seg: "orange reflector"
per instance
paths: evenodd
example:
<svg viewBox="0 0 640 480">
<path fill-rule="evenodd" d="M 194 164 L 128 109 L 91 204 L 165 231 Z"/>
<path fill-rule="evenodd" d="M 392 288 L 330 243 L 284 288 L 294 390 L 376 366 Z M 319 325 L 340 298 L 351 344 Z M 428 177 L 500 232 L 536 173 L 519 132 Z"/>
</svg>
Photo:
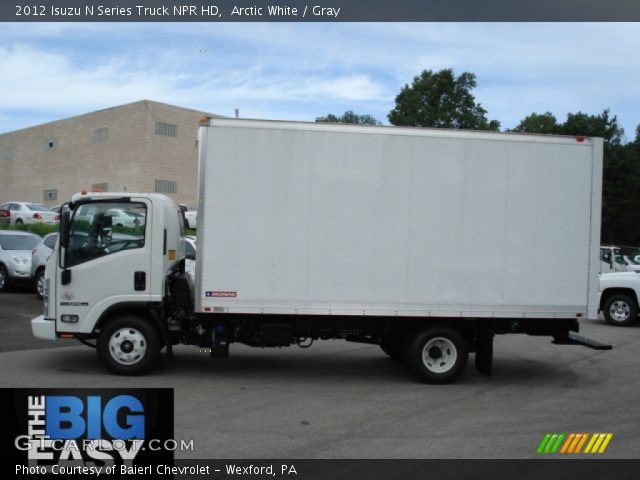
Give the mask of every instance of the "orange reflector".
<svg viewBox="0 0 640 480">
<path fill-rule="evenodd" d="M 576 139 L 577 142 L 583 142 L 585 138 L 584 136 L 577 136 Z"/>
<path fill-rule="evenodd" d="M 198 117 L 198 123 L 202 125 L 202 124 L 206 124 L 207 120 L 207 117 L 204 115 L 202 115 Z"/>
<path fill-rule="evenodd" d="M 171 249 L 169 250 L 168 251 L 168 260 L 172 261 L 175 260 L 176 255 L 176 251 Z"/>
<path fill-rule="evenodd" d="M 59 335 L 61 336 L 59 337 L 64 338 L 75 338 L 75 335 L 73 334 L 67 333 L 63 333 Z"/>
</svg>

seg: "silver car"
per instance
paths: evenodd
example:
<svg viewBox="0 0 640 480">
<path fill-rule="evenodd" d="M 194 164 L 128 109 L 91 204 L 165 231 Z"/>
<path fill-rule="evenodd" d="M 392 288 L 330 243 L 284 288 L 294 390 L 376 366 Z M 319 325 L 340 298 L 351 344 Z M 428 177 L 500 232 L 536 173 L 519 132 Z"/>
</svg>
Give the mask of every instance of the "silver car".
<svg viewBox="0 0 640 480">
<path fill-rule="evenodd" d="M 10 283 L 27 282 L 32 280 L 31 273 L 31 258 L 32 250 L 37 246 L 41 239 L 40 237 L 34 234 L 27 232 L 8 230 L 2 230 L 0 233 L 0 291 L 5 290 Z"/>
<path fill-rule="evenodd" d="M 10 211 L 10 224 L 14 225 L 31 224 L 35 223 L 56 224 L 59 222 L 60 217 L 58 213 L 53 211 L 45 206 L 40 204 L 25 202 L 9 202 L 4 204 L 0 205 L 0 209 L 5 209 Z"/>
<path fill-rule="evenodd" d="M 43 299 L 44 287 L 44 276 L 46 264 L 55 246 L 58 236 L 58 231 L 45 236 L 35 248 L 32 252 L 32 260 L 31 275 L 34 280 L 35 291 L 40 299 Z"/>
</svg>

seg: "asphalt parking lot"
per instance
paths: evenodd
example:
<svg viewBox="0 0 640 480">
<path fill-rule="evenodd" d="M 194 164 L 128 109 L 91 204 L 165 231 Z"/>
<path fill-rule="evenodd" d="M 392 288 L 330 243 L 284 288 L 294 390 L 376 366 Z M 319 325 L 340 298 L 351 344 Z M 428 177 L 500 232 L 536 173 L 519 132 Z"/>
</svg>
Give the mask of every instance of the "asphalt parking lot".
<svg viewBox="0 0 640 480">
<path fill-rule="evenodd" d="M 320 341 L 308 349 L 254 349 L 233 344 L 231 358 L 217 361 L 191 347 L 176 348 L 174 360 L 163 359 L 161 368 L 147 377 L 116 377 L 105 372 L 90 348 L 64 342 L 49 343 L 31 339 L 29 319 L 41 311 L 39 299 L 27 290 L 0 294 L 0 383 L 4 387 L 167 387 L 175 388 L 175 438 L 194 440 L 195 451 L 175 453 L 180 458 L 532 458 L 545 432 L 613 432 L 613 438 L 602 458 L 637 458 L 640 447 L 640 375 L 639 371 L 640 325 L 621 329 L 606 325 L 603 320 L 582 322 L 582 334 L 613 345 L 615 350 L 600 352 L 580 347 L 551 345 L 548 338 L 517 336 L 497 337 L 495 348 L 494 375 L 488 379 L 476 373 L 470 364 L 462 378 L 453 385 L 433 386 L 416 383 L 401 364 L 388 359 L 376 346 Z"/>
</svg>

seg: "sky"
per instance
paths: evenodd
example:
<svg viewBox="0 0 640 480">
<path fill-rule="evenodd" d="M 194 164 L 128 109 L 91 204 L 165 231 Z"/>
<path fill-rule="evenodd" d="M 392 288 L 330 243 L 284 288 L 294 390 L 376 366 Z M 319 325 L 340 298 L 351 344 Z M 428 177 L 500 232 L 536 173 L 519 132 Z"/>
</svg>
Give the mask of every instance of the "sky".
<svg viewBox="0 0 640 480">
<path fill-rule="evenodd" d="M 423 70 L 453 68 L 456 74 L 468 71 L 475 74 L 478 86 L 472 93 L 488 112 L 488 119 L 499 119 L 503 129 L 515 127 L 528 113 L 550 111 L 562 122 L 568 112 L 600 113 L 609 107 L 631 140 L 640 119 L 640 23 L 323 23 L 179 23 L 50 23 L 28 24 L 0 23 L 0 133 L 144 99 L 230 116 L 239 108 L 241 117 L 314 121 L 316 117 L 348 110 L 373 115 L 385 124 L 400 88 Z"/>
</svg>

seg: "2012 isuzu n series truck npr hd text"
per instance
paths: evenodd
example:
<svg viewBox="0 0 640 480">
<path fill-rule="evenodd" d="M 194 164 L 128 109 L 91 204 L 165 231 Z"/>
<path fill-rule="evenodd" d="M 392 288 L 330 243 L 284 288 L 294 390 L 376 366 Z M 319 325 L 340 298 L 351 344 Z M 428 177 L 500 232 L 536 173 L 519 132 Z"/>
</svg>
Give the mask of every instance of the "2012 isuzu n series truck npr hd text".
<svg viewBox="0 0 640 480">
<path fill-rule="evenodd" d="M 210 349 L 212 357 L 228 357 L 230 343 L 238 342 L 257 347 L 309 346 L 314 340 L 338 339 L 379 345 L 388 356 L 401 359 L 418 378 L 435 384 L 453 381 L 465 368 L 469 353 L 475 353 L 476 368 L 486 375 L 491 372 L 494 334 L 522 334 L 551 336 L 555 344 L 580 344 L 599 349 L 611 348 L 577 335 L 579 319 L 597 317 L 602 163 L 602 140 L 598 138 L 531 135 L 412 128 L 355 126 L 206 118 L 199 129 L 198 245 L 194 283 L 184 270 L 184 216 L 178 204 L 162 194 L 92 193 L 74 195 L 61 221 L 59 243 L 46 266 L 45 313 L 32 321 L 33 334 L 43 339 L 74 338 L 96 347 L 100 360 L 115 373 L 140 374 L 154 367 L 163 348 L 171 355 L 173 344 L 191 344 Z M 113 222 L 113 211 L 124 210 L 138 219 L 138 225 L 123 228 Z"/>
</svg>

